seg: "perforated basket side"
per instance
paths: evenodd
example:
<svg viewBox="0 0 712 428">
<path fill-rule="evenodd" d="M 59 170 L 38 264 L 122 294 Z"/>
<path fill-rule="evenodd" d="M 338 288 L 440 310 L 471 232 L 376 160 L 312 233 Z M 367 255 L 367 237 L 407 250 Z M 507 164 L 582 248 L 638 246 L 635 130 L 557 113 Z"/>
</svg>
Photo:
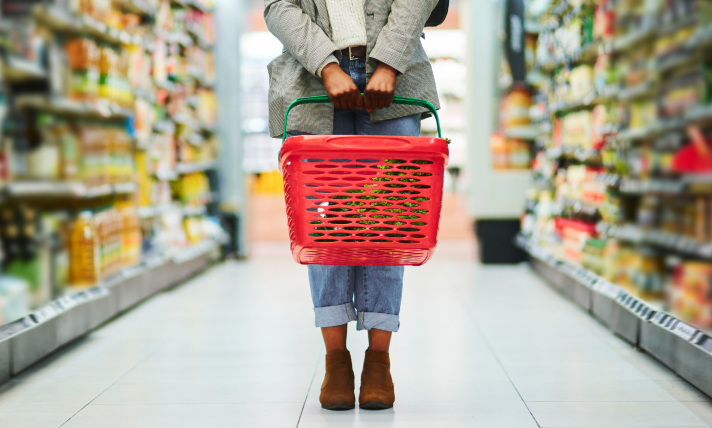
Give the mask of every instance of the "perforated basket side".
<svg viewBox="0 0 712 428">
<path fill-rule="evenodd" d="M 406 265 L 418 266 L 424 264 L 431 256 L 433 250 L 425 249 L 400 249 L 396 248 L 392 249 L 372 248 L 365 247 L 361 248 L 347 248 L 339 247 L 325 248 L 303 248 L 295 253 L 295 260 L 302 264 L 346 265 L 353 266 L 383 266 Z"/>
</svg>

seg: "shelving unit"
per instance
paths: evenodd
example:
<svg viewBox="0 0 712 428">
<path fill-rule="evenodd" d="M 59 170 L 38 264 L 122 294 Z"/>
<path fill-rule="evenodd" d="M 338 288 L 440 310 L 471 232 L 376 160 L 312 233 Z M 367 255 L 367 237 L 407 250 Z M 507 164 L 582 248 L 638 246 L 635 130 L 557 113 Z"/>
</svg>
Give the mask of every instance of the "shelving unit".
<svg viewBox="0 0 712 428">
<path fill-rule="evenodd" d="M 541 127 L 550 126 L 551 132 L 537 138 L 536 188 L 529 191 L 518 243 L 532 258 L 532 266 L 550 282 L 625 339 L 647 351 L 708 394 L 712 393 L 708 367 L 712 361 L 712 292 L 705 292 L 712 280 L 706 269 L 712 266 L 712 165 L 700 147 L 712 145 L 712 99 L 704 96 L 712 86 L 707 71 L 712 63 L 708 51 L 712 41 L 711 2 L 680 1 L 673 7 L 661 1 L 558 0 L 537 20 L 544 29 L 539 33 L 534 84 L 536 111 L 547 111 Z"/>
<path fill-rule="evenodd" d="M 39 2 L 23 15 L 0 19 L 0 34 L 18 39 L 0 48 L 0 78 L 2 82 L 1 113 L 9 116 L 0 148 L 0 242 L 3 246 L 0 275 L 14 276 L 28 285 L 32 305 L 21 312 L 27 315 L 16 321 L 18 310 L 0 313 L 0 382 L 151 295 L 204 269 L 215 256 L 223 238 L 208 215 L 217 216 L 216 119 L 213 12 L 209 0 L 112 0 L 111 12 L 87 2 Z M 75 246 L 75 227 L 88 242 Z M 92 248 L 93 254 L 78 254 L 80 248 Z M 21 32 L 36 27 L 42 31 Z M 78 263 L 87 259 L 96 264 Z"/>
</svg>

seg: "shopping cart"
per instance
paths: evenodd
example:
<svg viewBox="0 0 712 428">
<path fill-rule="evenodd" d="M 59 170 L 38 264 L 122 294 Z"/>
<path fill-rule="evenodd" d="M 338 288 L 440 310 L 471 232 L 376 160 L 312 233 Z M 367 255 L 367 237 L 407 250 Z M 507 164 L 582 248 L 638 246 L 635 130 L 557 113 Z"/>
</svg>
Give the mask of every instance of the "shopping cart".
<svg viewBox="0 0 712 428">
<path fill-rule="evenodd" d="M 292 254 L 296 262 L 304 264 L 371 266 L 422 265 L 430 258 L 436 245 L 442 202 L 444 169 L 448 161 L 448 144 L 441 136 L 439 120 L 434 106 L 427 101 L 396 96 L 392 103 L 422 106 L 430 110 L 435 117 L 439 138 L 419 137 L 349 135 L 348 136 L 316 135 L 286 137 L 287 117 L 291 109 L 298 105 L 331 102 L 327 96 L 315 96 L 297 99 L 289 105 L 285 114 L 284 140 L 280 156 L 280 169 L 283 176 Z"/>
</svg>

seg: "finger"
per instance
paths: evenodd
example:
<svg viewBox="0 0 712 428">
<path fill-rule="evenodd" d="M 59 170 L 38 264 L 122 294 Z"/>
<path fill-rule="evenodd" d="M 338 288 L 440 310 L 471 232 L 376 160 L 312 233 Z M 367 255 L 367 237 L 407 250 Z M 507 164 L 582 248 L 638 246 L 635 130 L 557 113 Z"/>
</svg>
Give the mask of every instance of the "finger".
<svg viewBox="0 0 712 428">
<path fill-rule="evenodd" d="M 364 104 L 364 101 L 362 95 L 359 93 L 358 93 L 355 98 L 355 104 L 358 109 L 362 109 Z"/>
<path fill-rule="evenodd" d="M 341 98 L 341 108 L 345 110 L 348 109 L 348 96 L 346 95 L 342 95 Z"/>
<path fill-rule="evenodd" d="M 393 96 L 389 94 L 389 95 L 386 96 L 385 103 L 385 108 L 387 108 L 391 107 L 393 99 Z"/>
<path fill-rule="evenodd" d="M 348 107 L 351 111 L 352 110 L 355 108 L 355 98 L 353 94 L 351 94 L 348 98 L 347 103 L 348 103 Z"/>
<path fill-rule="evenodd" d="M 363 102 L 364 106 L 367 110 L 369 113 L 372 109 L 372 99 L 371 94 L 368 90 L 364 93 Z"/>
<path fill-rule="evenodd" d="M 385 96 L 382 92 L 380 95 L 379 93 L 378 107 L 379 109 L 383 109 L 385 106 Z"/>
</svg>

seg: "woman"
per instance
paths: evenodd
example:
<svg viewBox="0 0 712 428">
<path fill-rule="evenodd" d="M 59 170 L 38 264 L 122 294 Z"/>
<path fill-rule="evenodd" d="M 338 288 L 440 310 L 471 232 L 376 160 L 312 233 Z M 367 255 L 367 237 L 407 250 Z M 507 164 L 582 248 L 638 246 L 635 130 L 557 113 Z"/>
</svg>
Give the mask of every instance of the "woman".
<svg viewBox="0 0 712 428">
<path fill-rule="evenodd" d="M 439 107 L 432 68 L 420 41 L 424 25 L 438 0 L 265 0 L 265 18 L 268 28 L 284 45 L 284 53 L 269 64 L 270 81 L 269 104 L 271 137 L 281 137 L 285 111 L 290 102 L 301 97 L 327 94 L 334 104 L 308 104 L 296 108 L 287 121 L 288 134 L 394 135 L 420 136 L 420 119 L 427 113 L 424 108 L 405 105 L 390 105 L 395 95 L 424 99 Z M 357 330 L 368 330 L 369 342 L 362 371 L 359 401 L 361 409 L 390 409 L 395 401 L 394 387 L 390 373 L 389 347 L 392 333 L 398 330 L 403 278 L 403 266 L 367 267 L 309 265 L 309 277 L 317 327 L 321 328 L 326 348 L 326 373 L 320 396 L 321 407 L 331 410 L 346 410 L 355 408 L 354 377 L 350 355 L 346 348 L 347 322 L 357 321 Z"/>
</svg>

